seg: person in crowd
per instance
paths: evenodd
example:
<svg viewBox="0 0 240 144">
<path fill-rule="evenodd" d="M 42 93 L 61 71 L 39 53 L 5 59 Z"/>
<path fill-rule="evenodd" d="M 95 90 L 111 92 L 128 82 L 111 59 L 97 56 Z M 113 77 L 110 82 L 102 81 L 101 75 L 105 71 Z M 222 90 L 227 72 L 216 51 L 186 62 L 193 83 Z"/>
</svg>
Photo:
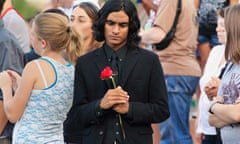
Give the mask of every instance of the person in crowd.
<svg viewBox="0 0 240 144">
<path fill-rule="evenodd" d="M 58 0 L 58 8 L 59 8 L 64 11 L 64 12 L 69 18 L 69 20 L 72 12 L 72 11 L 74 0 Z"/>
<path fill-rule="evenodd" d="M 217 25 L 217 17 L 216 13 L 218 9 L 223 8 L 227 6 L 232 5 L 238 3 L 238 0 L 195 0 L 195 4 L 198 12 L 198 16 L 199 30 L 198 36 L 197 41 L 198 39 L 198 44 L 197 55 L 199 58 L 200 65 L 202 70 L 204 69 L 209 53 L 212 47 L 219 45 L 220 45 L 217 35 L 216 29 Z"/>
<path fill-rule="evenodd" d="M 37 53 L 42 56 L 41 58 L 30 62 L 26 65 L 21 76 L 15 72 L 10 70 L 1 72 L 0 77 L 0 87 L 2 91 L 4 100 L 3 103 L 7 118 L 12 122 L 16 122 L 13 135 L 13 144 L 21 144 L 32 143 L 36 144 L 45 143 L 64 143 L 63 138 L 63 123 L 70 108 L 71 108 L 73 96 L 74 72 L 74 66 L 79 53 L 81 53 L 81 37 L 74 29 L 70 28 L 68 20 L 66 17 L 59 14 L 51 13 L 41 13 L 35 17 L 33 22 L 31 36 L 31 40 L 34 48 Z M 65 50 L 71 63 L 65 60 L 61 53 Z M 15 92 L 14 96 L 11 94 L 13 89 Z"/>
<path fill-rule="evenodd" d="M 196 133 L 197 131 L 197 139 L 199 143 L 206 144 L 221 144 L 219 141 L 216 131 L 216 128 L 209 125 L 208 120 L 209 112 L 208 112 L 210 101 L 214 97 L 216 96 L 220 80 L 218 77 L 220 76 L 221 72 L 225 65 L 226 61 L 224 56 L 225 48 L 225 32 L 224 19 L 225 11 L 227 11 L 227 8 L 222 8 L 218 10 L 218 18 L 217 27 L 216 29 L 219 41 L 223 45 L 220 45 L 213 47 L 210 53 L 207 61 L 205 67 L 203 74 L 201 77 L 199 84 L 200 85 L 201 93 L 198 105 L 199 110 L 198 111 L 198 115 L 197 128 Z M 212 98 L 209 99 L 208 96 Z"/>
<path fill-rule="evenodd" d="M 148 15 L 148 18 L 146 22 L 143 27 L 144 30 L 146 31 L 150 29 L 153 25 L 153 23 L 156 17 L 157 10 L 160 4 L 160 0 L 142 0 L 142 4 L 144 8 Z M 150 44 L 146 44 L 145 43 L 144 48 L 151 50 L 152 50 L 152 45 Z"/>
<path fill-rule="evenodd" d="M 18 41 L 15 36 L 4 27 L 4 23 L 2 18 L 0 18 L 0 66 L 0 72 L 9 69 L 16 71 L 17 73 L 21 74 L 24 66 L 24 53 Z M 3 95 L 1 89 L 0 92 L 0 143 L 3 144 L 11 144 L 13 125 L 13 124 L 9 122 L 4 111 L 3 102 Z M 5 0 L 0 0 L 0 14 L 2 11 Z"/>
<path fill-rule="evenodd" d="M 192 0 L 181 0 L 182 6 L 177 25 L 175 34 L 172 41 L 170 43 L 166 48 L 160 51 L 153 49 L 153 50 L 159 57 L 162 64 L 166 82 L 168 94 L 168 100 L 170 112 L 170 118 L 160 124 L 161 138 L 161 144 L 172 144 L 177 143 L 192 144 L 192 138 L 189 131 L 189 115 L 192 97 L 195 92 L 198 85 L 200 74 L 201 76 L 201 70 L 195 56 L 197 33 L 197 15 L 195 9 L 194 4 Z M 161 42 L 166 36 L 166 35 L 170 30 L 173 24 L 175 18 L 178 5 L 178 0 L 161 0 L 161 4 L 160 4 L 156 18 L 153 24 L 153 27 L 146 31 L 141 32 L 140 35 L 142 38 L 142 43 L 149 44 L 153 44 Z"/>
<path fill-rule="evenodd" d="M 145 24 L 144 25 L 143 29 L 146 30 L 150 29 L 153 25 L 153 22 L 155 19 L 158 7 L 159 7 L 160 3 L 161 0 L 142 0 L 141 3 L 148 16 L 148 18 Z M 160 142 L 160 131 L 159 124 L 153 124 L 152 127 L 154 132 L 153 135 L 153 144 L 159 144 Z M 151 50 L 152 50 L 152 46 L 151 44 L 147 44 L 143 46 L 145 47 L 144 48 Z"/>
<path fill-rule="evenodd" d="M 6 30 L 7 29 L 16 37 L 20 44 L 25 54 L 26 53 L 30 51 L 30 42 L 28 33 L 28 29 L 27 25 L 25 21 L 18 11 L 15 9 L 14 8 L 13 3 L 12 5 L 12 0 L 6 0 L 0 17 L 3 19 Z"/>
<path fill-rule="evenodd" d="M 98 17 L 97 13 L 99 9 L 94 3 L 85 1 L 83 2 L 81 2 L 73 7 L 73 12 L 71 16 L 71 26 L 75 28 L 77 31 L 83 35 L 83 49 L 84 53 L 86 53 L 93 50 L 93 49 L 98 48 L 102 45 L 102 42 L 99 42 L 94 39 L 93 31 L 92 28 L 92 24 L 96 21 Z M 159 129 L 157 125 L 154 128 L 153 126 L 154 133 L 157 136 L 154 136 L 156 140 L 156 141 L 161 139 L 159 137 L 157 134 L 161 133 L 159 131 Z M 67 137 L 66 138 L 67 140 Z"/>
<path fill-rule="evenodd" d="M 75 0 L 49 0 L 45 2 L 44 3 L 42 7 L 40 7 L 40 8 L 42 12 L 43 12 L 49 9 L 61 9 L 68 17 L 70 20 L 70 16 L 72 12 L 73 4 Z M 35 5 L 39 4 L 39 1 L 35 0 L 32 0 L 32 3 Z"/>
<path fill-rule="evenodd" d="M 77 32 L 82 35 L 83 43 L 82 49 L 82 53 L 85 54 L 101 46 L 103 42 L 99 42 L 94 39 L 94 36 L 92 28 L 93 23 L 98 19 L 98 11 L 99 9 L 93 3 L 89 2 L 82 2 L 77 5 L 74 6 L 72 15 L 71 16 L 71 26 L 76 29 Z M 71 140 L 72 131 L 68 131 L 68 125 L 65 125 L 64 123 L 64 137 L 66 142 L 72 141 Z"/>
<path fill-rule="evenodd" d="M 211 103 L 209 110 L 210 113 L 209 120 L 210 125 L 221 128 L 221 136 L 223 144 L 239 144 L 240 138 L 236 135 L 240 130 L 240 123 L 239 125 L 240 120 L 239 109 L 240 109 L 239 100 L 240 91 L 239 90 L 239 78 L 240 74 L 239 71 L 240 53 L 239 51 L 240 47 L 239 42 L 240 38 L 238 34 L 240 30 L 239 22 L 240 3 L 230 7 L 224 19 L 226 31 L 226 39 L 225 58 L 228 62 L 220 83 L 217 96 Z"/>
<path fill-rule="evenodd" d="M 40 10 L 43 12 L 49 9 L 58 9 L 58 4 L 59 0 L 48 0 L 44 5 L 42 9 Z M 37 4 L 37 1 L 36 2 Z"/>
<path fill-rule="evenodd" d="M 79 4 L 74 6 L 73 11 L 73 12 L 70 19 L 71 21 L 71 26 L 77 30 L 83 37 L 83 53 L 86 53 L 92 50 L 101 46 L 102 44 L 102 43 L 95 40 L 93 33 L 92 27 L 93 23 L 98 19 L 97 11 L 98 13 L 99 8 L 92 3 L 90 2 L 82 2 Z"/>
<path fill-rule="evenodd" d="M 125 143 L 152 144 L 152 132 L 151 124 L 161 122 L 165 120 L 169 117 L 169 110 L 167 100 L 167 93 L 164 79 L 160 63 L 157 55 L 152 52 L 138 47 L 140 40 L 138 35 L 140 28 L 140 21 L 138 17 L 136 8 L 130 0 L 108 0 L 98 12 L 99 19 L 94 23 L 93 27 L 96 40 L 104 42 L 103 46 L 82 56 L 78 59 L 75 71 L 75 77 L 73 105 L 68 114 L 68 131 L 72 131 L 73 133 L 70 143 L 95 144 L 118 144 Z"/>
</svg>

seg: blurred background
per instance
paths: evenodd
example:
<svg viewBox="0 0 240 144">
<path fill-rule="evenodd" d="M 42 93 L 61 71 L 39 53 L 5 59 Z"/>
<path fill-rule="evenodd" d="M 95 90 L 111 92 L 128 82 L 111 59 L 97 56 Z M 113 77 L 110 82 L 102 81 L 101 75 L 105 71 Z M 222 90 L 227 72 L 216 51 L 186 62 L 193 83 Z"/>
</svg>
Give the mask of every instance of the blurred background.
<svg viewBox="0 0 240 144">
<path fill-rule="evenodd" d="M 25 19 L 29 19 L 31 18 L 43 8 L 50 0 L 12 0 L 14 6 L 20 13 L 23 17 Z M 99 3 L 102 4 L 106 1 L 108 0 L 99 0 Z M 139 2 L 139 0 L 132 0 L 135 4 L 137 7 L 137 2 Z"/>
</svg>

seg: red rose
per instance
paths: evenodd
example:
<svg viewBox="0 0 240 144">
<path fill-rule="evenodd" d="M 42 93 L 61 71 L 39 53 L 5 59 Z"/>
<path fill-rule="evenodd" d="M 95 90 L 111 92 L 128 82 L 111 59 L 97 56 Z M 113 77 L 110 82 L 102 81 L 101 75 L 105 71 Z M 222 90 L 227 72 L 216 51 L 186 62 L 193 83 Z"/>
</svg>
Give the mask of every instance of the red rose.
<svg viewBox="0 0 240 144">
<path fill-rule="evenodd" d="M 103 80 L 108 79 L 112 77 L 112 69 L 108 66 L 106 67 L 105 67 L 101 73 L 100 78 Z"/>
<path fill-rule="evenodd" d="M 100 75 L 100 77 L 102 80 L 111 79 L 113 84 L 113 87 L 116 88 L 116 84 L 114 78 L 113 79 L 113 74 L 112 69 L 108 66 L 104 68 Z"/>
</svg>

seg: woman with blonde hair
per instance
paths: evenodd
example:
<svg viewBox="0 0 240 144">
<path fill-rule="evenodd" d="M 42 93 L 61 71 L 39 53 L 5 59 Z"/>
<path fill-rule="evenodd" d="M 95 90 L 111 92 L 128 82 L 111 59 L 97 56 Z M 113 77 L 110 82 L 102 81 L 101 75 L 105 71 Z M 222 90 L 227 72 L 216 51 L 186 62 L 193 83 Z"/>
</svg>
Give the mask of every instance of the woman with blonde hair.
<svg viewBox="0 0 240 144">
<path fill-rule="evenodd" d="M 82 47 L 81 37 L 75 30 L 69 27 L 68 19 L 64 16 L 52 13 L 42 13 L 37 15 L 33 22 L 31 34 L 31 38 L 32 44 L 38 54 L 42 57 L 29 63 L 25 67 L 21 77 L 16 73 L 12 71 L 5 71 L 0 74 L 0 87 L 3 93 L 4 101 L 3 99 L 4 109 L 9 120 L 16 123 L 13 136 L 13 144 L 25 144 L 29 143 L 33 144 L 52 143 L 63 144 L 63 122 L 66 118 L 66 115 L 72 105 L 73 95 L 74 68 L 73 64 L 75 64 L 77 58 L 82 54 L 81 45 Z M 71 62 L 66 61 L 62 55 L 62 51 L 66 51 L 68 57 Z M 16 90 L 14 96 L 12 94 L 12 90 Z"/>
</svg>

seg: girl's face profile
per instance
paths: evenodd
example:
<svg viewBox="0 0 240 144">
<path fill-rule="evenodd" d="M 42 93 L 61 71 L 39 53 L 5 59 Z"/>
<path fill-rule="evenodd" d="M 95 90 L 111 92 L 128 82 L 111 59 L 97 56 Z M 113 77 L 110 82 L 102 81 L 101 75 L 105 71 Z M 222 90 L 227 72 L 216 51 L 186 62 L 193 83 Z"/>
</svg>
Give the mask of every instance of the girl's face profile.
<svg viewBox="0 0 240 144">
<path fill-rule="evenodd" d="M 225 44 L 226 40 L 226 33 L 225 29 L 224 18 L 219 16 L 218 18 L 216 31 L 217 31 L 218 38 L 220 43 Z"/>
<path fill-rule="evenodd" d="M 76 7 L 76 9 L 75 7 L 71 16 L 71 26 L 75 28 L 77 31 L 79 33 L 83 35 L 83 39 L 87 39 L 89 37 L 93 35 L 92 27 L 91 29 L 93 23 L 91 19 L 87 14 L 84 9 L 80 7 Z"/>
</svg>

